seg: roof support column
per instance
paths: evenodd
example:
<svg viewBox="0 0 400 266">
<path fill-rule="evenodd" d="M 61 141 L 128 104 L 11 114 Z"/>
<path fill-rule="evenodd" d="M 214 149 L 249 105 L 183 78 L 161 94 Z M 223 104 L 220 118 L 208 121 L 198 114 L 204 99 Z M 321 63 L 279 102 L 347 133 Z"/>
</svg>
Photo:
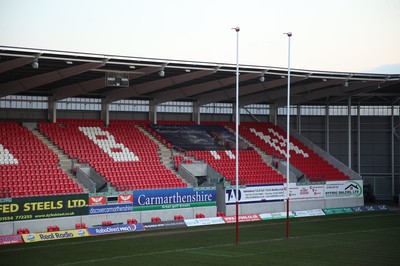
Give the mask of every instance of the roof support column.
<svg viewBox="0 0 400 266">
<path fill-rule="evenodd" d="M 269 113 L 269 122 L 274 123 L 272 124 L 277 125 L 277 106 L 273 104 L 270 104 L 269 107 L 270 112 Z"/>
<path fill-rule="evenodd" d="M 57 103 L 54 97 L 52 96 L 51 95 L 48 99 L 48 111 L 47 113 L 48 119 L 50 122 L 55 123 L 57 118 L 56 114 L 57 110 Z"/>
<path fill-rule="evenodd" d="M 360 107 L 360 103 L 358 103 L 357 110 L 357 171 L 361 176 L 361 124 Z"/>
<path fill-rule="evenodd" d="M 156 101 L 152 100 L 149 100 L 149 119 L 153 124 L 157 124 L 157 106 L 154 102 Z"/>
<path fill-rule="evenodd" d="M 109 104 L 107 99 L 105 97 L 101 102 L 101 119 L 102 119 L 105 126 L 108 127 L 109 125 L 110 114 L 109 111 Z"/>
<path fill-rule="evenodd" d="M 328 102 L 325 107 L 325 150 L 328 154 L 329 153 L 330 147 L 330 119 L 329 112 L 330 108 Z"/>
<path fill-rule="evenodd" d="M 240 126 L 240 115 L 236 116 L 236 109 L 233 103 L 232 104 L 232 111 L 233 109 L 231 120 L 232 122 L 236 122 L 236 117 L 237 117 L 239 121 L 237 121 Z M 240 113 L 240 108 L 238 108 L 238 112 Z"/>
<path fill-rule="evenodd" d="M 348 167 L 351 168 L 352 168 L 352 155 L 351 140 L 352 142 L 351 135 L 351 115 L 351 97 L 348 97 Z"/>
<path fill-rule="evenodd" d="M 395 126 L 395 117 L 394 113 L 395 111 L 395 107 L 393 104 L 391 107 L 391 168 L 392 188 L 392 195 L 394 200 L 396 196 L 395 193 L 396 193 L 395 186 L 395 174 L 396 176 L 395 169 L 395 137 L 397 137 L 399 139 L 400 136 L 396 134 L 396 128 L 400 128 L 400 111 L 399 114 L 399 125 Z"/>
<path fill-rule="evenodd" d="M 200 110 L 200 105 L 198 101 L 194 101 L 196 102 L 193 102 L 193 106 L 192 121 L 195 122 L 196 125 L 199 125 L 201 123 Z"/>
<path fill-rule="evenodd" d="M 297 126 L 297 131 L 300 135 L 301 133 L 301 105 L 297 105 L 297 120 L 296 118 Z"/>
</svg>

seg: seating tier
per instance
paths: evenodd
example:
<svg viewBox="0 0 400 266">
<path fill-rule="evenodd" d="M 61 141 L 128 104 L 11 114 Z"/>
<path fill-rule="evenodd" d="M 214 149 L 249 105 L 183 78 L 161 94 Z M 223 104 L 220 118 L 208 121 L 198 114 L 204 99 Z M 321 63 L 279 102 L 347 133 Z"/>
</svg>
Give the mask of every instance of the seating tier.
<svg viewBox="0 0 400 266">
<path fill-rule="evenodd" d="M 113 186 L 119 191 L 143 189 L 150 189 L 178 187 L 185 187 L 188 185 L 179 178 L 161 162 L 157 151 L 158 145 L 149 138 L 136 127 L 137 122 L 133 121 L 111 121 L 109 127 L 104 127 L 101 120 L 88 121 L 82 120 L 59 120 L 56 124 L 46 123 L 41 123 L 40 128 L 43 133 L 47 136 L 67 154 L 72 158 L 76 158 L 82 163 L 88 163 Z"/>
<path fill-rule="evenodd" d="M 76 193 L 83 193 L 83 190 L 65 173 L 57 166 L 58 162 L 58 156 L 27 129 L 14 122 L 0 122 L 0 197 L 20 197 L 42 195 L 67 194 Z"/>
<path fill-rule="evenodd" d="M 261 156 L 254 150 L 239 150 L 239 173 L 238 177 L 239 185 L 253 185 L 277 183 L 284 183 L 286 178 L 282 175 L 272 167 L 264 162 L 262 160 Z M 229 150 L 221 150 L 217 151 L 190 151 L 185 154 L 189 156 L 194 156 L 196 160 L 202 160 L 206 162 L 223 176 L 234 186 L 236 183 L 236 160 L 235 151 Z"/>
<path fill-rule="evenodd" d="M 349 177 L 329 163 L 302 143 L 291 136 L 290 139 L 290 163 L 302 172 L 308 178 L 313 182 L 323 181 L 346 180 L 350 179 Z M 246 138 L 262 150 L 269 154 L 281 159 L 286 159 L 286 132 L 280 128 L 270 123 L 242 123 L 240 130 L 241 135 Z"/>
</svg>

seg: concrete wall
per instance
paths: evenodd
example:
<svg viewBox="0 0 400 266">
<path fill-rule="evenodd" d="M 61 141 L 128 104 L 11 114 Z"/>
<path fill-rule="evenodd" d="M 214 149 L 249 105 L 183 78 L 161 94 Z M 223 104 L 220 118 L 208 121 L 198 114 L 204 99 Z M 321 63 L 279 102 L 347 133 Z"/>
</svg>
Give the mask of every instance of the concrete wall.
<svg viewBox="0 0 400 266">
<path fill-rule="evenodd" d="M 325 202 L 325 208 L 330 208 L 347 207 L 362 206 L 364 205 L 364 201 L 362 197 L 358 198 L 338 198 L 326 199 Z"/>
<path fill-rule="evenodd" d="M 295 201 L 289 201 L 289 209 L 292 210 L 300 211 L 302 210 L 321 209 L 326 208 L 325 200 L 321 199 L 323 200 L 313 200 Z"/>
<path fill-rule="evenodd" d="M 258 203 L 247 204 L 243 204 L 239 205 L 239 214 L 249 214 L 266 213 L 279 212 L 284 211 L 285 202 L 281 201 L 280 202 Z M 225 214 L 229 216 L 236 215 L 236 205 L 227 205 Z"/>
</svg>

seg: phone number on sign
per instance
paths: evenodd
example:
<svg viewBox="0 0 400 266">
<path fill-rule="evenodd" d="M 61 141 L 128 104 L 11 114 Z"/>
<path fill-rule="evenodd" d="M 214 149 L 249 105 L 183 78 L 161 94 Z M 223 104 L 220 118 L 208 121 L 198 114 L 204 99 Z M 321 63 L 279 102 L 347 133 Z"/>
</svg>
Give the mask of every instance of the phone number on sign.
<svg viewBox="0 0 400 266">
<path fill-rule="evenodd" d="M 0 217 L 0 221 L 13 221 L 14 219 L 17 220 L 22 220 L 31 219 L 34 217 L 31 215 L 15 215 L 17 216 L 5 217 Z"/>
</svg>

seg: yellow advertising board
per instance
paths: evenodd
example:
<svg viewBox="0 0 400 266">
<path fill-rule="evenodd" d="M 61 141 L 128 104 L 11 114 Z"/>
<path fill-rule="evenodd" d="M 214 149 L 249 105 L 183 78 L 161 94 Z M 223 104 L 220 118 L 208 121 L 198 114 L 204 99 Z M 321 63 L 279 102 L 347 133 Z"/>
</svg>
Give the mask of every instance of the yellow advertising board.
<svg viewBox="0 0 400 266">
<path fill-rule="evenodd" d="M 41 241 L 56 240 L 74 238 L 90 236 L 87 230 L 85 229 L 79 229 L 77 230 L 67 230 L 63 231 L 47 232 L 38 233 L 22 234 L 22 237 L 25 243 L 37 242 Z"/>
</svg>

